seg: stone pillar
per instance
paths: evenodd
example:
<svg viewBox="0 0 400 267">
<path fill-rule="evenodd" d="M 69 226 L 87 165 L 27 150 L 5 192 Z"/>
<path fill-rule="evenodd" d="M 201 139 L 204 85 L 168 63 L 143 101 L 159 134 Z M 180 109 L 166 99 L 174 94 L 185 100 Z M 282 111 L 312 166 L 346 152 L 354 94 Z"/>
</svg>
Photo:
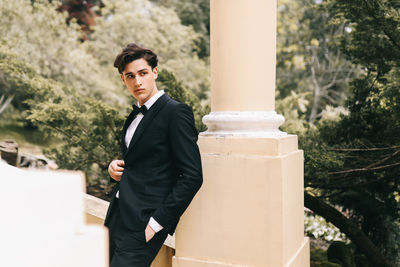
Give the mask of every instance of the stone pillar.
<svg viewBox="0 0 400 267">
<path fill-rule="evenodd" d="M 0 222 L 0 266 L 17 267 L 25 266 L 34 267 L 85 267 L 89 266 L 108 267 L 108 233 L 104 226 L 85 225 L 83 194 L 85 188 L 84 175 L 74 172 L 61 172 L 27 171 L 15 168 L 0 161 L 0 180 L 3 190 L 0 196 L 0 208 L 2 212 L 2 218 Z"/>
<path fill-rule="evenodd" d="M 275 66 L 276 58 L 276 0 L 270 0 L 233 0 L 211 0 L 211 102 L 213 111 L 274 111 Z"/>
<path fill-rule="evenodd" d="M 176 252 L 173 262 L 173 267 L 228 266 L 309 266 L 309 240 L 304 237 L 303 162 L 303 152 L 297 148 L 297 136 L 282 132 L 278 129 L 285 119 L 274 111 L 275 80 L 276 0 L 211 0 L 211 67 L 212 83 L 211 94 L 212 112 L 202 119 L 209 129 L 200 135 L 199 144 L 202 156 L 204 184 L 179 223 L 176 234 Z"/>
</svg>

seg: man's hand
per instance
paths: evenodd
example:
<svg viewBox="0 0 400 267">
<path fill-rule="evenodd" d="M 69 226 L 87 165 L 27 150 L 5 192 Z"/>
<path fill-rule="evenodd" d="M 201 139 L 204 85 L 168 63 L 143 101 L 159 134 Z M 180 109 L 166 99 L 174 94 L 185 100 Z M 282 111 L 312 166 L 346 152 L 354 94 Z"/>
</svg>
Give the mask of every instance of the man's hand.
<svg viewBox="0 0 400 267">
<path fill-rule="evenodd" d="M 111 177 L 112 178 L 117 181 L 120 181 L 122 176 L 122 174 L 124 170 L 124 165 L 125 165 L 123 160 L 114 160 L 109 164 L 108 171 Z"/>
<path fill-rule="evenodd" d="M 147 224 L 145 231 L 146 243 L 150 241 L 154 236 L 156 232 L 151 228 L 149 224 Z"/>
</svg>

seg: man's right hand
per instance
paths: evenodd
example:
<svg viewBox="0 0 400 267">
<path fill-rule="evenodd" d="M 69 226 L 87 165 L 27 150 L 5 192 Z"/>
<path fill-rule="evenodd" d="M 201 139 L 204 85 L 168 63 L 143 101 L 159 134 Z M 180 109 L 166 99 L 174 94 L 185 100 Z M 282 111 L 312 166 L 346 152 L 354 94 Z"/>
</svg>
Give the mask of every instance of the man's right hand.
<svg viewBox="0 0 400 267">
<path fill-rule="evenodd" d="M 120 181 L 122 176 L 122 174 L 124 170 L 124 165 L 125 165 L 123 160 L 114 160 L 109 164 L 108 171 L 111 177 L 112 178 L 117 181 Z"/>
</svg>

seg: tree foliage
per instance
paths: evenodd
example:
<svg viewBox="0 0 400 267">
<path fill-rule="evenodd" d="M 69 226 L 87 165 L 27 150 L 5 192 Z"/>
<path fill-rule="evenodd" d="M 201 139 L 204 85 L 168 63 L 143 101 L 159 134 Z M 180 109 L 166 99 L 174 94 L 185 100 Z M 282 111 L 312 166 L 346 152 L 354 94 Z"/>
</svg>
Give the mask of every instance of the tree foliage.
<svg viewBox="0 0 400 267">
<path fill-rule="evenodd" d="M 180 19 L 182 24 L 188 26 L 192 26 L 195 31 L 200 34 L 199 38 L 196 42 L 198 48 L 197 53 L 200 58 L 208 58 L 210 54 L 210 1 L 208 0 L 151 0 L 159 5 L 174 9 L 178 15 Z"/>
<path fill-rule="evenodd" d="M 304 114 L 304 118 L 311 124 L 320 119 L 328 107 L 338 107 L 344 104 L 348 94 L 349 82 L 352 77 L 356 76 L 359 71 L 357 66 L 348 61 L 339 46 L 340 37 L 347 38 L 346 26 L 344 22 L 335 24 L 330 23 L 331 17 L 328 7 L 324 9 L 322 5 L 313 0 L 279 0 L 278 5 L 277 74 L 277 82 L 278 100 L 286 97 L 293 98 L 292 92 L 308 101 L 302 103 L 303 107 L 299 109 L 300 115 Z"/>
<path fill-rule="evenodd" d="M 107 162 L 117 156 L 119 149 L 116 129 L 120 127 L 122 119 L 116 107 L 112 107 L 99 100 L 79 95 L 75 89 L 41 75 L 31 66 L 27 63 L 18 59 L 15 55 L 4 49 L 0 49 L 0 72 L 1 76 L 0 85 L 11 87 L 25 106 L 24 116 L 35 123 L 46 127 L 50 130 L 45 132 L 49 135 L 53 135 L 63 141 L 52 151 L 56 154 L 57 162 L 61 168 L 85 170 L 91 164 L 96 163 L 103 168 L 109 166 Z"/>
<path fill-rule="evenodd" d="M 55 11 L 57 7 L 57 2 L 50 3 L 47 1 L 36 1 L 32 5 L 30 1 L 22 0 L 10 1 L 0 0 L 0 28 L 1 44 L 5 46 L 22 59 L 30 64 L 37 72 L 45 77 L 53 79 L 75 88 L 82 94 L 104 99 L 111 102 L 116 101 L 120 101 L 115 94 L 120 88 L 105 75 L 106 71 L 92 55 L 88 53 L 84 45 L 79 40 L 81 33 L 79 25 L 72 22 L 68 25 L 66 23 L 66 14 Z"/>
<path fill-rule="evenodd" d="M 55 159 L 60 168 L 74 170 L 83 170 L 88 178 L 89 185 L 96 185 L 108 190 L 108 177 L 107 170 L 109 162 L 116 158 L 121 158 L 121 132 L 124 120 L 130 110 L 117 106 L 108 104 L 101 100 L 91 97 L 83 96 L 74 88 L 45 77 L 38 73 L 34 68 L 4 47 L 0 47 L 0 87 L 14 91 L 24 109 L 23 117 L 40 127 L 41 131 L 48 137 L 52 137 L 60 141 L 56 147 L 44 151 L 50 158 Z M 196 125 L 200 130 L 205 129 L 200 120 L 206 111 L 203 109 L 198 98 L 184 87 L 172 74 L 165 70 L 160 72 L 160 88 L 164 89 L 176 99 L 191 106 L 195 112 Z"/>
<path fill-rule="evenodd" d="M 89 35 L 92 31 L 92 27 L 94 26 L 96 15 L 97 17 L 96 11 L 102 6 L 101 1 L 97 0 L 62 0 L 57 10 L 61 12 L 68 12 L 67 23 L 70 23 L 71 20 L 75 19 L 77 23 L 81 26 L 82 35 L 81 41 L 88 40 Z"/>
<path fill-rule="evenodd" d="M 177 80 L 174 75 L 166 70 L 162 70 L 159 74 L 158 79 L 158 83 L 160 84 L 159 89 L 163 89 L 169 96 L 178 101 L 184 103 L 188 105 L 192 108 L 194 115 L 196 129 L 200 132 L 205 131 L 206 127 L 202 121 L 203 116 L 204 116 L 210 112 L 210 108 L 208 105 L 202 106 L 200 99 L 196 95 L 186 88 L 184 86 L 182 82 Z"/>
<path fill-rule="evenodd" d="M 300 146 L 305 150 L 305 167 L 306 205 L 333 223 L 354 242 L 375 266 L 400 265 L 399 177 L 400 141 L 400 73 L 398 69 L 400 60 L 399 3 L 393 0 L 327 0 L 323 1 L 301 0 L 280 0 L 278 8 L 278 71 L 277 110 L 285 115 L 287 121 L 284 130 L 299 133 Z M 200 118 L 210 110 L 199 103 L 199 97 L 204 99 L 209 85 L 207 35 L 209 31 L 208 18 L 209 1 L 159 0 L 129 0 L 105 1 L 89 39 L 83 42 L 80 26 L 73 20 L 66 24 L 67 14 L 57 12 L 58 1 L 10 1 L 0 0 L 0 96 L 13 98 L 12 105 L 20 112 L 19 116 L 39 127 L 43 134 L 58 139 L 60 144 L 46 152 L 57 161 L 61 168 L 85 170 L 90 183 L 106 187 L 108 162 L 119 156 L 120 130 L 132 99 L 123 88 L 118 74 L 112 65 L 115 56 L 127 43 L 137 42 L 153 49 L 160 55 L 160 69 L 158 85 L 174 98 L 191 106 L 195 114 L 197 129 L 205 130 Z"/>
<path fill-rule="evenodd" d="M 45 151 L 46 155 L 55 160 L 60 168 L 85 171 L 90 186 L 95 185 L 108 191 L 108 163 L 115 158 L 120 158 L 120 145 L 122 125 L 133 101 L 128 92 L 122 85 L 118 73 L 112 66 L 114 58 L 126 43 L 136 41 L 160 51 L 160 70 L 158 86 L 172 95 L 175 99 L 188 104 L 194 109 L 197 129 L 204 130 L 201 118 L 208 108 L 201 106 L 199 98 L 189 89 L 204 87 L 208 82 L 206 63 L 197 57 L 195 50 L 197 34 L 189 27 L 181 25 L 175 12 L 171 9 L 154 7 L 149 1 L 119 1 L 119 3 L 106 2 L 92 38 L 82 43 L 80 27 L 72 19 L 66 24 L 67 14 L 57 12 L 58 1 L 0 1 L 0 34 L 0 95 L 4 96 L 1 101 L 3 107 L 3 98 L 12 99 L 13 109 L 18 114 L 2 113 L 2 120 L 6 121 L 12 117 L 29 123 L 46 138 L 58 141 L 56 145 Z M 178 79 L 168 69 L 185 74 Z M 132 15 L 139 20 L 132 21 Z M 109 36 L 110 31 L 115 35 Z"/>
<path fill-rule="evenodd" d="M 101 65 L 112 66 L 115 57 L 118 52 L 129 43 L 134 42 L 138 43 L 155 51 L 159 57 L 160 61 L 160 68 L 165 69 L 173 73 L 192 91 L 198 96 L 203 97 L 205 92 L 209 90 L 210 79 L 209 76 L 208 63 L 198 57 L 196 52 L 199 35 L 192 28 L 181 24 L 180 20 L 174 10 L 164 7 L 155 5 L 147 0 L 119 0 L 117 1 L 104 1 L 104 8 L 101 9 L 102 18 L 98 20 L 94 28 L 94 32 L 91 36 L 91 40 L 87 43 L 89 50 L 94 57 L 100 60 Z M 115 70 L 110 71 L 110 73 L 115 73 Z"/>
<path fill-rule="evenodd" d="M 400 130 L 400 103 L 398 99 L 400 91 L 399 61 L 400 49 L 400 15 L 395 1 L 383 0 L 374 1 L 362 0 L 358 1 L 332 0 L 324 3 L 331 15 L 331 23 L 338 25 L 344 24 L 350 29 L 348 36 L 339 36 L 340 48 L 353 63 L 363 67 L 363 74 L 353 79 L 350 85 L 351 94 L 345 104 L 349 114 L 342 114 L 334 120 L 321 120 L 300 139 L 305 152 L 306 204 L 310 208 L 324 213 L 323 204 L 315 201 L 310 194 L 330 203 L 347 211 L 343 222 L 333 210 L 322 215 L 341 229 L 363 251 L 374 266 L 391 266 L 400 264 L 399 221 L 399 204 L 400 138 L 398 134 Z M 358 230 L 354 226 L 359 227 L 366 236 L 356 234 Z"/>
</svg>

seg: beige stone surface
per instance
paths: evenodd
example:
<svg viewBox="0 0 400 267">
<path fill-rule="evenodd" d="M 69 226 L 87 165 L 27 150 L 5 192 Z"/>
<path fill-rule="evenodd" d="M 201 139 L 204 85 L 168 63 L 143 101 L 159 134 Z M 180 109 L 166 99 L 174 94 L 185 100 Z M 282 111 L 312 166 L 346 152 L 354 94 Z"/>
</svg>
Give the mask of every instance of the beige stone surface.
<svg viewBox="0 0 400 267">
<path fill-rule="evenodd" d="M 222 262 L 207 260 L 202 260 L 190 258 L 180 257 L 173 257 L 172 261 L 174 267 L 248 267 L 249 265 L 232 264 L 230 263 Z M 287 267 L 299 267 L 310 266 L 310 262 L 309 239 L 305 237 L 302 245 L 297 252 L 289 262 L 284 266 Z M 267 267 L 273 265 L 264 265 Z M 280 265 L 278 266 L 282 266 L 284 265 Z"/>
<path fill-rule="evenodd" d="M 84 196 L 84 206 L 86 217 L 86 218 L 90 218 L 95 217 L 99 220 L 99 223 L 104 224 L 104 222 L 109 204 L 109 202 L 91 195 L 85 193 Z"/>
<path fill-rule="evenodd" d="M 271 138 L 255 138 L 237 137 L 233 136 L 229 137 L 223 136 L 204 136 L 202 134 L 198 141 L 198 144 L 201 148 L 202 153 L 212 154 L 237 155 L 260 156 L 281 156 L 297 150 L 298 149 L 297 142 L 298 144 L 297 135 L 288 135 L 283 137 Z M 248 144 L 250 140 L 251 145 Z"/>
<path fill-rule="evenodd" d="M 171 267 L 172 265 L 172 258 L 175 252 L 175 251 L 173 248 L 169 247 L 164 244 L 157 255 L 152 264 L 151 267 Z"/>
<path fill-rule="evenodd" d="M 310 266 L 310 242 L 308 237 L 304 237 L 303 243 L 302 244 L 297 251 L 289 261 L 286 265 L 285 267 L 297 267 Z"/>
<path fill-rule="evenodd" d="M 173 266 L 176 267 L 249 267 L 249 265 L 244 265 L 232 264 L 224 262 L 213 261 L 209 260 L 200 260 L 191 258 L 177 257 L 173 257 Z"/>
<path fill-rule="evenodd" d="M 211 107 L 213 112 L 218 111 L 274 111 L 275 85 L 276 39 L 276 0 L 211 0 L 211 79 Z"/>
<path fill-rule="evenodd" d="M 302 267 L 309 266 L 309 246 L 308 239 L 304 237 L 303 190 L 303 151 L 298 149 L 296 136 L 283 134 L 277 130 L 283 119 L 274 112 L 275 100 L 276 28 L 276 0 L 211 0 L 211 114 L 203 119 L 212 129 L 201 135 L 198 142 L 202 158 L 204 183 L 202 187 L 181 219 L 176 232 L 175 245 L 176 253 L 173 259 L 173 267 L 215 267 L 219 266 Z"/>
<path fill-rule="evenodd" d="M 196 261 L 213 262 L 243 266 L 285 266 L 291 260 L 303 243 L 304 224 L 303 219 L 303 153 L 294 146 L 292 139 L 297 140 L 292 136 L 277 139 L 237 138 L 200 137 L 199 143 L 202 154 L 204 177 L 203 185 L 198 194 L 182 218 L 176 233 L 176 257 L 173 261 L 179 266 L 178 262 L 192 259 Z M 262 155 L 259 149 L 262 144 L 271 147 Z M 277 143 L 289 145 L 279 152 Z M 242 149 L 245 144 L 248 149 Z"/>
<path fill-rule="evenodd" d="M 85 220 L 87 224 L 103 225 L 104 223 L 104 219 L 100 218 L 88 213 L 85 213 Z"/>
</svg>

